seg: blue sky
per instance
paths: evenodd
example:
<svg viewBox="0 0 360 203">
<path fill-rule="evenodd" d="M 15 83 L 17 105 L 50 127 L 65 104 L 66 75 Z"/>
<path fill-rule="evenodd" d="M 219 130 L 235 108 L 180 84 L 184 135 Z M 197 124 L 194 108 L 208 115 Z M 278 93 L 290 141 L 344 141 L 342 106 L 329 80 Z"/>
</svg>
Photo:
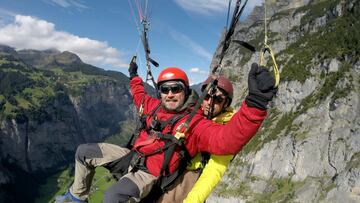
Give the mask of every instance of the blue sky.
<svg viewBox="0 0 360 203">
<path fill-rule="evenodd" d="M 138 63 L 140 67 L 139 75 L 145 78 L 145 58 L 137 26 L 140 25 L 138 13 L 136 7 L 137 3 L 144 5 L 147 1 L 150 24 L 149 41 L 151 52 L 151 57 L 161 64 L 159 68 L 151 68 L 156 79 L 159 72 L 166 67 L 173 66 L 179 67 L 186 71 L 192 84 L 201 82 L 207 78 L 212 56 L 218 43 L 222 31 L 226 22 L 228 0 L 108 0 L 104 1 L 96 0 L 89 1 L 81 0 L 0 0 L 0 43 L 9 45 L 17 49 L 35 49 L 42 50 L 53 48 L 63 51 L 67 50 L 76 53 L 85 62 L 109 70 L 115 70 L 127 74 L 127 66 L 133 54 L 138 53 Z M 248 4 L 245 9 L 245 16 L 249 13 L 255 5 L 260 5 L 264 0 L 249 0 Z"/>
</svg>

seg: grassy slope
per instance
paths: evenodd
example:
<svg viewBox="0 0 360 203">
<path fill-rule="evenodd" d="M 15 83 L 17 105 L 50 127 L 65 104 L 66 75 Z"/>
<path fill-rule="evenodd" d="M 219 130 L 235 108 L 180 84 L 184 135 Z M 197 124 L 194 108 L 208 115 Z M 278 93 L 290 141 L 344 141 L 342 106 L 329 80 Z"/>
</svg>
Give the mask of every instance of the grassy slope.
<svg viewBox="0 0 360 203">
<path fill-rule="evenodd" d="M 64 171 L 58 173 L 47 179 L 47 183 L 41 186 L 39 190 L 39 197 L 35 201 L 35 203 L 41 203 L 54 202 L 56 196 L 60 195 L 67 191 L 73 180 L 73 177 L 69 173 L 69 169 L 65 169 Z M 108 170 L 102 167 L 97 167 L 96 171 L 91 189 L 91 194 L 89 197 L 89 203 L 99 203 L 103 200 L 104 191 L 115 182 Z"/>
</svg>

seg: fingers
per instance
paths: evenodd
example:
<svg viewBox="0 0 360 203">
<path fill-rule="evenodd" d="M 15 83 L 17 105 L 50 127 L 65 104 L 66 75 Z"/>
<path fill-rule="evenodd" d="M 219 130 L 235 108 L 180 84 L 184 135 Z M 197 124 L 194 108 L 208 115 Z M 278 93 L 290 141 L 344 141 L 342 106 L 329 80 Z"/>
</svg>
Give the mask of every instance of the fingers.
<svg viewBox="0 0 360 203">
<path fill-rule="evenodd" d="M 129 66 L 128 70 L 130 77 L 130 79 L 138 75 L 137 72 L 138 67 L 135 60 L 132 60 L 135 58 L 133 58 L 130 63 Z"/>
<path fill-rule="evenodd" d="M 251 66 L 250 73 L 249 71 L 249 76 L 256 76 L 257 72 L 258 72 L 258 68 L 259 68 L 257 63 L 253 63 Z"/>
<path fill-rule="evenodd" d="M 129 70 L 137 70 L 138 68 L 137 64 L 136 63 L 136 62 L 131 61 L 131 63 L 129 65 Z"/>
<path fill-rule="evenodd" d="M 256 63 L 253 63 L 251 67 L 251 69 L 249 73 L 249 81 L 252 79 L 252 80 L 256 80 L 257 85 L 256 83 L 257 89 L 258 89 L 263 92 L 264 91 L 268 91 L 273 88 L 275 84 L 275 80 L 273 76 L 271 74 L 266 67 L 262 66 L 260 66 Z M 251 84 L 253 87 L 254 85 L 255 84 Z M 250 86 L 250 84 L 249 82 L 249 86 Z"/>
<path fill-rule="evenodd" d="M 275 80 L 271 73 L 270 73 L 266 67 L 253 63 L 250 70 L 248 80 L 248 85 L 249 93 L 245 100 L 245 101 L 249 106 L 258 108 L 263 110 L 267 109 L 268 102 L 272 100 L 273 96 L 276 94 L 277 90 L 278 89 L 274 87 L 275 83 Z"/>
<path fill-rule="evenodd" d="M 275 84 L 275 80 L 274 78 L 269 71 L 265 70 L 267 71 L 263 71 L 257 76 L 258 86 L 259 90 L 262 91 L 268 91 L 273 88 Z"/>
<path fill-rule="evenodd" d="M 253 63 L 251 66 L 251 68 L 249 74 L 252 77 L 256 77 L 264 72 L 269 72 L 267 68 L 263 66 L 259 66 L 257 63 Z"/>
</svg>

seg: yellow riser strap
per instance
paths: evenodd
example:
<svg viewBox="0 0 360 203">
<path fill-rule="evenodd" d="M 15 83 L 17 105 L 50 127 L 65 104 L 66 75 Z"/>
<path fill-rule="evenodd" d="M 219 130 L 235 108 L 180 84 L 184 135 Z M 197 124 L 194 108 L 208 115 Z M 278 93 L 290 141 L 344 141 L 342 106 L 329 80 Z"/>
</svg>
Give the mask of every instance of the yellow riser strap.
<svg viewBox="0 0 360 203">
<path fill-rule="evenodd" d="M 275 80 L 275 87 L 278 87 L 280 79 L 280 75 L 277 63 L 276 62 L 275 56 L 273 51 L 269 45 L 265 44 L 264 47 L 264 48 L 260 55 L 260 66 L 265 66 L 265 53 L 268 51 L 272 59 L 273 63 L 273 68 Z"/>
</svg>

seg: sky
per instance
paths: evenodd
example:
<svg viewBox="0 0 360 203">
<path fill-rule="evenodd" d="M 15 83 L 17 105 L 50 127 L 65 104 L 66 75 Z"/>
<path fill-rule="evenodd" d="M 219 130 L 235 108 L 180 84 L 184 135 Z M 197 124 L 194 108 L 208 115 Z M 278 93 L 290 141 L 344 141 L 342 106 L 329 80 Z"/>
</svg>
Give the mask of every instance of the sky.
<svg viewBox="0 0 360 203">
<path fill-rule="evenodd" d="M 212 57 L 214 53 L 227 20 L 228 0 L 96 0 L 0 0 L 0 44 L 6 44 L 18 50 L 23 49 L 34 49 L 38 50 L 55 49 L 72 52 L 76 54 L 85 62 L 107 70 L 119 71 L 127 75 L 128 64 L 135 53 L 138 57 L 139 74 L 144 80 L 146 76 L 146 62 L 143 48 L 140 38 L 141 24 L 138 10 L 138 6 L 142 7 L 142 13 L 150 23 L 148 35 L 150 51 L 150 56 L 161 65 L 157 68 L 152 66 L 152 71 L 156 81 L 160 71 L 167 67 L 180 67 L 188 74 L 191 84 L 196 84 L 202 82 L 207 78 Z M 243 19 L 251 12 L 255 5 L 261 5 L 264 0 L 249 0 L 244 10 Z"/>
</svg>

